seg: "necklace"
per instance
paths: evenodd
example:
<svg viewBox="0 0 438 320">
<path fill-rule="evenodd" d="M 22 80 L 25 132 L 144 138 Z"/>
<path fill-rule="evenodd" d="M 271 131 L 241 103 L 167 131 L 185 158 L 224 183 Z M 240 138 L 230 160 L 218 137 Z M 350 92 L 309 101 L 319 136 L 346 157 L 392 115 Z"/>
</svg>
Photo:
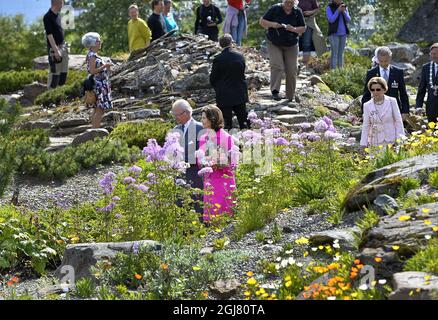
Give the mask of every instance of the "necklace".
<svg viewBox="0 0 438 320">
<path fill-rule="evenodd" d="M 383 99 L 379 101 L 373 100 L 375 105 L 382 105 L 384 102 L 384 97 Z"/>
<path fill-rule="evenodd" d="M 436 67 L 436 63 L 432 62 L 431 61 L 430 68 L 430 74 L 429 81 L 431 89 L 434 90 L 433 94 L 434 96 L 438 96 L 438 85 L 433 85 L 433 69 L 432 71 L 434 64 Z"/>
</svg>

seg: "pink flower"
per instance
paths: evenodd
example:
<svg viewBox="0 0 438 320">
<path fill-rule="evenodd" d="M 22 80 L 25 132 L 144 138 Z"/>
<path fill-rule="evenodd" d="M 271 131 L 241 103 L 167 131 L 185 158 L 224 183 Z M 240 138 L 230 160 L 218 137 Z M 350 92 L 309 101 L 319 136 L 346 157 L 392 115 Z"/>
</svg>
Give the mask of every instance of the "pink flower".
<svg viewBox="0 0 438 320">
<path fill-rule="evenodd" d="M 198 171 L 198 175 L 200 176 L 204 176 L 205 175 L 213 172 L 213 169 L 210 167 L 206 167 L 202 168 L 202 169 Z"/>
</svg>

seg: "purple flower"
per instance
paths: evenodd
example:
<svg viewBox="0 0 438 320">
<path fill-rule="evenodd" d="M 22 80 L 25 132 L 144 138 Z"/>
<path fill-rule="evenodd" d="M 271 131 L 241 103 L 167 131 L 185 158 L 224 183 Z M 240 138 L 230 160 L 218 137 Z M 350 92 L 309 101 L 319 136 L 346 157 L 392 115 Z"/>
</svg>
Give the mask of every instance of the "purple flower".
<svg viewBox="0 0 438 320">
<path fill-rule="evenodd" d="M 327 124 L 327 126 L 331 127 L 329 126 L 333 126 L 333 122 L 332 121 L 329 117 L 325 116 L 321 119 Z"/>
<path fill-rule="evenodd" d="M 114 189 L 114 185 L 113 184 L 116 177 L 116 174 L 112 172 L 108 172 L 104 177 L 103 179 L 99 181 L 99 185 L 104 189 L 103 193 L 106 195 L 110 194 L 112 193 Z"/>
<path fill-rule="evenodd" d="M 137 188 L 137 189 L 145 193 L 149 190 L 149 187 L 145 186 L 147 185 L 141 184 L 135 187 Z"/>
<path fill-rule="evenodd" d="M 327 131 L 329 131 L 335 133 L 337 132 L 336 128 L 332 125 L 330 125 Z"/>
<path fill-rule="evenodd" d="M 115 196 L 111 199 L 114 201 L 120 201 L 120 197 L 116 196 Z"/>
<path fill-rule="evenodd" d="M 176 179 L 175 183 L 180 186 L 184 186 L 186 185 L 186 181 L 182 179 L 178 178 L 179 179 Z"/>
<path fill-rule="evenodd" d="M 281 137 L 274 139 L 274 143 L 277 145 L 287 145 L 289 144 L 287 140 L 285 138 Z"/>
<path fill-rule="evenodd" d="M 305 130 L 311 128 L 311 124 L 306 122 L 302 123 L 299 125 L 302 130 Z"/>
<path fill-rule="evenodd" d="M 326 131 L 324 135 L 325 138 L 331 140 L 336 140 L 342 138 L 342 135 L 338 133 L 334 133 L 330 131 Z"/>
<path fill-rule="evenodd" d="M 102 208 L 99 208 L 98 211 L 107 212 L 109 212 L 113 210 L 116 204 L 113 202 L 112 202 L 106 206 Z"/>
<path fill-rule="evenodd" d="M 133 178 L 129 176 L 125 178 L 124 178 L 123 182 L 125 183 L 123 184 L 131 184 L 136 182 L 137 181 Z"/>
<path fill-rule="evenodd" d="M 205 175 L 206 174 L 212 173 L 213 171 L 214 170 L 210 167 L 206 167 L 202 168 L 202 169 L 198 171 L 198 175 L 201 176 Z"/>
<path fill-rule="evenodd" d="M 142 168 L 138 166 L 135 165 L 133 166 L 132 167 L 128 169 L 128 172 L 135 174 L 137 174 L 137 175 L 142 172 Z"/>
<path fill-rule="evenodd" d="M 115 214 L 115 218 L 117 219 L 121 219 L 122 217 L 122 215 L 120 214 Z"/>
<path fill-rule="evenodd" d="M 320 120 L 315 123 L 315 132 L 324 133 L 329 127 L 329 126 L 324 120 Z"/>
<path fill-rule="evenodd" d="M 138 254 L 139 252 L 139 244 L 136 240 L 136 243 L 135 241 L 132 248 L 132 252 L 135 254 Z"/>
<path fill-rule="evenodd" d="M 142 150 L 142 155 L 146 157 L 146 161 L 150 162 L 155 161 L 162 161 L 164 157 L 161 146 L 160 147 L 155 139 L 149 139 L 146 147 Z"/>
<path fill-rule="evenodd" d="M 300 149 L 305 147 L 304 146 L 304 145 L 298 141 L 291 141 L 290 144 L 292 146 L 294 146 Z M 307 139 L 307 135 L 306 133 L 306 137 Z"/>
<path fill-rule="evenodd" d="M 249 121 L 257 119 L 258 117 L 254 110 L 251 110 L 248 114 L 248 120 L 251 120 Z"/>
</svg>

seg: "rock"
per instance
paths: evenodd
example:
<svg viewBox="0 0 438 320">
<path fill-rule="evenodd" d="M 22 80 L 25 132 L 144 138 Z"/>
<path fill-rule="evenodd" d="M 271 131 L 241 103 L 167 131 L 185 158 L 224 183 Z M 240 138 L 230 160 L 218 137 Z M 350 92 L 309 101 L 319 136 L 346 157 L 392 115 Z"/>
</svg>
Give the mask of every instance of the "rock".
<svg viewBox="0 0 438 320">
<path fill-rule="evenodd" d="M 238 280 L 234 279 L 230 280 L 225 280 L 227 281 L 221 280 L 215 281 L 210 287 L 211 292 L 219 299 L 228 299 L 237 294 L 240 284 Z"/>
<path fill-rule="evenodd" d="M 61 138 L 55 137 L 50 137 L 50 146 L 45 149 L 45 151 L 50 152 L 54 152 L 59 151 L 72 144 L 73 138 L 71 137 L 59 137 Z"/>
<path fill-rule="evenodd" d="M 299 113 L 299 110 L 295 109 L 297 108 L 286 107 L 288 106 L 283 106 L 277 111 L 276 112 L 280 115 L 294 115 Z"/>
<path fill-rule="evenodd" d="M 419 49 L 417 45 L 415 44 L 408 44 L 392 43 L 394 44 L 389 44 L 387 45 L 390 49 L 392 52 L 392 61 L 397 62 L 402 62 L 411 63 Z"/>
<path fill-rule="evenodd" d="M 368 48 L 370 47 L 365 47 L 367 48 L 361 48 L 357 49 L 358 54 L 362 56 L 367 57 L 371 59 L 374 55 L 374 52 L 376 48 L 374 47 Z"/>
<path fill-rule="evenodd" d="M 92 126 L 90 125 L 82 125 L 84 126 L 71 127 L 63 128 L 56 130 L 55 134 L 59 136 L 68 136 L 74 134 L 80 134 L 86 131 L 87 130 L 92 128 Z"/>
<path fill-rule="evenodd" d="M 142 110 L 137 110 L 132 112 L 128 112 L 126 116 L 128 120 L 142 119 L 155 118 L 160 117 L 160 110 L 156 109 L 140 109 Z"/>
<path fill-rule="evenodd" d="M 0 99 L 5 99 L 10 105 L 14 105 L 20 101 L 22 97 L 22 95 L 16 94 L 13 94 L 9 95 L 0 95 Z"/>
<path fill-rule="evenodd" d="M 75 127 L 89 124 L 90 121 L 88 119 L 84 118 L 69 118 L 71 119 L 66 119 L 61 121 L 56 124 L 56 127 L 60 128 L 64 128 Z"/>
<path fill-rule="evenodd" d="M 412 62 L 412 64 L 417 67 L 421 67 L 425 64 L 429 62 L 430 62 L 430 54 L 428 53 L 429 52 L 418 55 Z"/>
<path fill-rule="evenodd" d="M 158 242 L 147 240 L 143 240 L 135 242 L 101 243 L 70 244 L 66 247 L 61 265 L 55 272 L 56 276 L 61 279 L 67 275 L 69 268 L 73 268 L 75 281 L 82 278 L 89 278 L 93 279 L 90 268 L 98 262 L 114 258 L 117 253 L 127 253 L 132 252 L 133 245 L 136 243 L 140 246 L 152 251 L 156 251 L 161 250 L 161 246 Z"/>
<path fill-rule="evenodd" d="M 50 120 L 39 120 L 35 121 L 31 121 L 27 122 L 23 123 L 20 128 L 23 130 L 43 129 L 49 129 L 53 126 L 53 122 Z"/>
<path fill-rule="evenodd" d="M 346 196 L 345 209 L 350 212 L 362 209 L 362 206 L 368 206 L 381 194 L 386 194 L 392 197 L 398 195 L 399 189 L 402 179 L 407 177 L 419 179 L 423 184 L 427 182 L 427 178 L 430 173 L 438 170 L 438 153 L 430 154 L 409 158 L 376 170 L 368 174 L 355 189 Z"/>
<path fill-rule="evenodd" d="M 414 65 L 412 63 L 404 62 L 391 62 L 391 64 L 395 66 L 404 70 L 405 73 L 406 74 L 404 75 L 413 73 L 416 69 Z"/>
<path fill-rule="evenodd" d="M 181 87 L 181 91 L 187 91 L 194 90 L 211 88 L 211 86 L 209 80 L 209 76 L 210 75 L 201 73 L 199 74 L 194 74 L 184 79 L 180 82 L 175 84 L 175 88 Z"/>
<path fill-rule="evenodd" d="M 394 291 L 389 295 L 388 300 L 437 300 L 436 293 L 438 290 L 438 277 L 424 272 L 417 272 L 409 271 L 407 272 L 403 272 L 397 273 L 393 275 L 393 285 Z M 435 296 L 431 295 L 435 290 Z"/>
<path fill-rule="evenodd" d="M 53 285 L 40 289 L 37 294 L 39 298 L 45 298 L 45 297 L 50 295 L 61 294 L 69 292 L 75 287 L 74 284 L 55 284 L 57 285 Z"/>
<path fill-rule="evenodd" d="M 311 82 L 309 83 L 313 86 L 319 83 L 325 84 L 325 83 L 320 76 L 316 75 L 313 75 L 306 79 L 306 80 Z"/>
<path fill-rule="evenodd" d="M 102 117 L 102 122 L 114 122 L 116 123 L 121 122 L 124 116 L 125 115 L 121 112 L 115 111 L 111 111 L 107 113 Z"/>
<path fill-rule="evenodd" d="M 214 252 L 214 248 L 212 247 L 204 247 L 206 248 L 202 248 L 200 251 L 200 254 L 201 256 L 204 255 L 212 254 Z"/>
<path fill-rule="evenodd" d="M 28 84 L 24 86 L 23 92 L 23 96 L 24 98 L 30 100 L 28 101 L 34 102 L 35 98 L 39 95 L 47 91 L 48 89 L 47 85 L 36 82 L 31 83 L 33 84 Z"/>
<path fill-rule="evenodd" d="M 422 67 L 423 66 L 418 66 L 411 74 L 407 75 L 405 80 L 406 84 L 408 84 L 417 87 L 419 84 L 421 79 Z"/>
<path fill-rule="evenodd" d="M 358 228 L 351 228 L 349 229 L 342 229 L 330 230 L 317 233 L 310 235 L 309 241 L 312 246 L 326 245 L 328 244 L 332 245 L 336 239 L 343 250 L 353 251 L 356 250 L 355 241 L 353 233 L 358 231 Z"/>
<path fill-rule="evenodd" d="M 254 72 L 246 75 L 246 80 L 248 88 L 248 90 L 258 90 L 262 88 L 264 86 L 269 85 L 269 77 L 267 74 L 260 72 Z"/>
<path fill-rule="evenodd" d="M 400 255 L 409 256 L 425 247 L 427 243 L 427 237 L 434 237 L 434 232 L 431 226 L 438 226 L 438 202 L 423 205 L 410 209 L 402 210 L 392 215 L 383 217 L 376 226 L 369 231 L 364 238 L 363 247 L 373 248 L 384 247 L 391 248 L 395 245 L 400 247 L 397 251 Z M 432 225 L 427 225 L 423 222 L 428 219 Z"/>
<path fill-rule="evenodd" d="M 77 146 L 88 141 L 94 140 L 96 138 L 101 138 L 105 137 L 109 135 L 109 132 L 105 129 L 87 129 L 85 132 L 75 137 L 72 143 L 73 146 Z"/>
<path fill-rule="evenodd" d="M 198 68 L 195 72 L 195 74 L 204 74 L 209 75 L 210 73 L 209 68 L 210 70 L 210 68 L 208 64 L 202 64 L 202 65 L 198 67 Z"/>
<path fill-rule="evenodd" d="M 375 206 L 373 207 L 378 215 L 383 216 L 390 214 L 391 212 L 395 212 L 398 211 L 399 207 L 396 201 L 391 197 L 385 194 L 381 195 L 379 195 L 373 202 Z"/>
<path fill-rule="evenodd" d="M 398 254 L 394 251 L 387 251 L 382 248 L 364 248 L 357 257 L 363 265 L 370 266 L 374 269 L 374 272 L 377 279 L 381 278 L 390 279 L 394 273 L 402 271 L 403 263 L 399 258 Z M 381 260 L 376 260 L 376 258 Z"/>
<path fill-rule="evenodd" d="M 419 6 L 415 12 L 411 17 L 402 27 L 399 32 L 397 36 L 401 41 L 414 43 L 423 42 L 433 43 L 438 41 L 438 25 L 436 22 L 436 17 L 438 14 L 438 0 L 432 0 L 428 1 L 425 1 Z"/>
<path fill-rule="evenodd" d="M 308 121 L 308 117 L 304 115 L 300 114 L 297 114 L 293 115 L 282 115 L 275 117 L 275 120 L 280 120 L 278 121 L 284 122 L 290 124 L 296 124 L 306 122 Z"/>
</svg>

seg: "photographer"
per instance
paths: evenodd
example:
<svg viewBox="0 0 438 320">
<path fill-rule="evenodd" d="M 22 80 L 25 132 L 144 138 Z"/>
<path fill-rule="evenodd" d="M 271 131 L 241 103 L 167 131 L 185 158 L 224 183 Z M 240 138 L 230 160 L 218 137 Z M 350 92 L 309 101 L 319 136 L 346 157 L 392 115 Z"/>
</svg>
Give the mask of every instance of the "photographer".
<svg viewBox="0 0 438 320">
<path fill-rule="evenodd" d="M 204 34 L 208 36 L 209 40 L 214 41 L 218 41 L 218 35 L 219 31 L 217 26 L 222 22 L 222 16 L 219 8 L 213 5 L 210 0 L 203 0 L 201 5 L 196 9 L 195 34 Z"/>
<path fill-rule="evenodd" d="M 279 93 L 283 72 L 286 76 L 286 98 L 292 101 L 295 97 L 297 75 L 298 53 L 298 36 L 304 33 L 306 29 L 303 13 L 301 9 L 295 6 L 295 0 L 283 0 L 282 3 L 273 5 L 264 15 L 259 22 L 261 26 L 268 30 L 267 35 L 267 42 L 271 73 L 270 76 L 270 87 L 273 100 L 281 100 Z"/>
<path fill-rule="evenodd" d="M 328 19 L 329 24 L 329 28 L 328 35 L 330 44 L 331 54 L 330 64 L 332 69 L 343 67 L 344 63 L 344 52 L 346 44 L 346 38 L 349 33 L 348 24 L 351 20 L 348 12 L 347 5 L 341 0 L 333 0 L 328 6 L 326 10 L 326 14 Z"/>
</svg>

